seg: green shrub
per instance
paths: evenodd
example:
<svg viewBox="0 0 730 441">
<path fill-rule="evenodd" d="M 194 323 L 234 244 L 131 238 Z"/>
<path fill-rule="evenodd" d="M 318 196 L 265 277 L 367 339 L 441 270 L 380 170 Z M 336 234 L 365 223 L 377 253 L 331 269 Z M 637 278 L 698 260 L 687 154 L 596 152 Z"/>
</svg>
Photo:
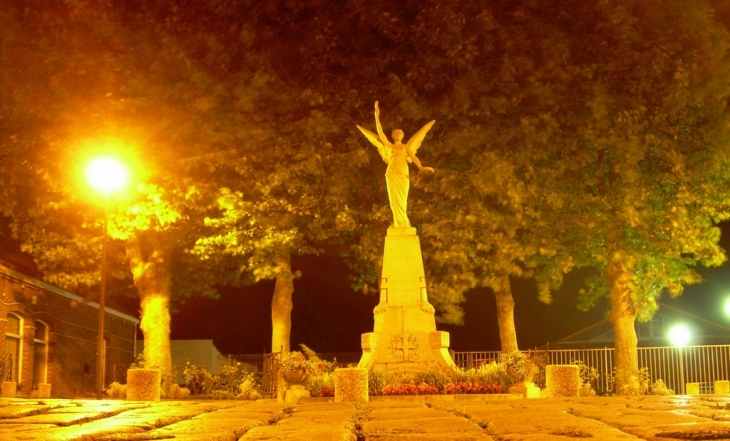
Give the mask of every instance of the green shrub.
<svg viewBox="0 0 730 441">
<path fill-rule="evenodd" d="M 235 398 L 246 400 L 255 400 L 261 398 L 260 388 L 260 384 L 257 380 L 257 376 L 255 373 L 251 373 L 246 375 L 239 385 L 239 393 Z"/>
<path fill-rule="evenodd" d="M 399 382 L 394 373 L 377 368 L 369 369 L 368 378 L 368 382 L 369 394 L 374 396 L 383 395 L 383 390 L 386 386 L 399 383 Z"/>
<path fill-rule="evenodd" d="M 445 385 L 444 389 L 444 393 L 449 394 L 496 394 L 501 393 L 502 389 L 501 385 L 496 382 L 486 384 L 480 381 L 476 381 L 472 383 L 466 382 L 456 382 Z"/>
<path fill-rule="evenodd" d="M 581 388 L 579 392 L 579 396 L 595 396 L 596 393 L 593 387 L 593 384 L 600 376 L 596 368 L 585 365 L 582 361 L 578 360 L 574 360 L 570 363 L 579 367 L 579 374 L 581 382 Z"/>
<path fill-rule="evenodd" d="M 187 362 L 186 366 L 183 370 L 183 378 L 184 376 L 186 386 L 190 391 L 192 395 L 210 395 L 214 381 L 212 373 L 206 369 L 197 367 Z"/>
<path fill-rule="evenodd" d="M 318 397 L 323 396 L 321 392 L 323 388 L 331 387 L 334 391 L 334 374 L 325 370 L 315 369 L 310 375 L 304 383 L 304 385 L 310 392 L 313 397 Z"/>
<path fill-rule="evenodd" d="M 653 383 L 651 388 L 650 395 L 659 395 L 666 396 L 675 394 L 674 390 L 667 388 L 666 385 L 662 379 L 658 379 L 657 381 Z"/>
<path fill-rule="evenodd" d="M 425 384 L 436 387 L 439 393 L 443 393 L 444 386 L 450 382 L 450 378 L 442 372 L 438 370 L 430 370 L 424 372 L 418 373 L 413 376 L 413 384 Z"/>
<path fill-rule="evenodd" d="M 166 393 L 164 398 L 173 399 L 184 399 L 189 397 L 191 392 L 188 388 L 179 386 L 178 384 L 172 383 L 167 389 Z"/>
<path fill-rule="evenodd" d="M 384 387 L 382 391 L 382 395 L 390 396 L 391 395 L 418 395 L 419 390 L 417 386 L 409 383 L 403 383 L 401 384 L 390 384 Z"/>
<path fill-rule="evenodd" d="M 105 394 L 111 398 L 122 399 L 126 399 L 127 391 L 127 385 L 116 382 L 112 382 L 108 387 L 104 389 Z"/>
<path fill-rule="evenodd" d="M 499 384 L 502 390 L 504 390 L 516 383 L 516 380 L 510 376 L 507 372 L 504 364 L 492 362 L 454 374 L 451 380 L 455 383 L 462 382 L 471 383 L 480 382 L 486 384 L 491 384 L 495 383 Z"/>
<path fill-rule="evenodd" d="M 239 363 L 233 366 L 223 366 L 220 375 L 214 375 L 209 371 L 203 368 L 199 368 L 193 365 L 188 362 L 183 372 L 187 387 L 191 394 L 198 396 L 205 396 L 215 399 L 257 399 L 261 397 L 260 390 L 260 385 L 257 377 L 258 373 L 250 373 Z"/>
</svg>

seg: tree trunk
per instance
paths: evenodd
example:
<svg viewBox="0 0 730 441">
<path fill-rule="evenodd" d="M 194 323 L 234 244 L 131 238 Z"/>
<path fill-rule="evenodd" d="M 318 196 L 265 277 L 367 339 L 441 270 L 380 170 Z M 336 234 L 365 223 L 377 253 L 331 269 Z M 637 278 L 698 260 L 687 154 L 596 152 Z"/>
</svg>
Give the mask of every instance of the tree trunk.
<svg viewBox="0 0 730 441">
<path fill-rule="evenodd" d="M 144 358 L 147 366 L 160 369 L 164 384 L 171 380 L 172 368 L 170 346 L 170 292 L 171 274 L 166 259 L 164 248 L 161 241 L 154 237 L 152 233 L 142 233 L 128 241 L 126 249 L 134 279 L 134 283 L 139 293 L 141 304 L 141 316 L 140 325 L 144 338 Z"/>
<path fill-rule="evenodd" d="M 519 350 L 518 347 L 514 319 L 514 304 L 509 277 L 506 275 L 499 275 L 497 284 L 493 289 L 495 296 L 497 308 L 497 315 L 502 352 L 514 352 Z"/>
<path fill-rule="evenodd" d="M 288 353 L 290 349 L 291 317 L 291 312 L 293 307 L 292 296 L 294 290 L 293 281 L 293 275 L 291 269 L 291 254 L 288 247 L 282 247 L 277 251 L 276 260 L 276 264 L 280 271 L 276 278 L 275 287 L 271 306 L 272 322 L 272 352 L 282 352 L 282 354 Z"/>
<path fill-rule="evenodd" d="M 624 254 L 619 252 L 614 254 L 604 273 L 604 277 L 610 289 L 610 298 L 611 302 L 610 319 L 613 325 L 615 340 L 615 362 L 616 376 L 615 393 L 623 395 L 639 393 L 634 386 L 638 386 L 638 361 L 637 338 L 634 326 L 637 314 L 631 296 L 633 287 L 631 275 L 623 264 Z"/>
</svg>

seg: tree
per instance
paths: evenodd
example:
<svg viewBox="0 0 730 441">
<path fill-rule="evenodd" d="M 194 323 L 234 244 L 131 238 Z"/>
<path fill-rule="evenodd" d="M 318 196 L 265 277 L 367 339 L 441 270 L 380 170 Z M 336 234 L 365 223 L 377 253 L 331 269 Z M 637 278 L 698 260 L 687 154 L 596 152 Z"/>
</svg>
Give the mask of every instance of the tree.
<svg viewBox="0 0 730 441">
<path fill-rule="evenodd" d="M 630 393 L 638 368 L 634 322 L 651 317 L 657 307 L 656 300 L 665 289 L 671 295 L 679 295 L 684 285 L 701 281 L 694 265 L 718 265 L 726 258 L 718 243 L 719 231 L 714 224 L 727 218 L 726 129 L 727 68 L 727 34 L 715 21 L 705 2 L 668 2 L 659 10 L 638 2 L 629 1 L 612 4 L 587 5 L 569 2 L 553 3 L 555 15 L 564 18 L 556 22 L 556 32 L 574 36 L 562 45 L 566 92 L 562 101 L 534 130 L 549 131 L 543 156 L 550 168 L 561 171 L 547 183 L 545 196 L 560 200 L 555 217 L 565 226 L 576 266 L 595 266 L 602 277 L 589 283 L 584 306 L 592 305 L 599 296 L 609 296 L 611 304 L 610 318 L 614 328 L 618 393 Z"/>
<path fill-rule="evenodd" d="M 120 276 L 132 277 L 141 301 L 142 315 L 141 328 L 149 344 L 145 348 L 146 363 L 161 368 L 166 378 L 170 371 L 169 336 L 169 309 L 173 291 L 179 299 L 191 294 L 216 295 L 212 283 L 237 279 L 237 269 L 224 266 L 211 267 L 194 273 L 189 268 L 194 256 L 182 252 L 193 245 L 206 208 L 205 196 L 215 192 L 215 164 L 227 159 L 224 153 L 243 138 L 255 139 L 259 131 L 243 114 L 257 86 L 255 71 L 244 73 L 235 85 L 240 96 L 236 101 L 222 91 L 216 77 L 220 60 L 195 58 L 189 47 L 205 43 L 205 35 L 188 35 L 174 3 L 158 2 L 143 5 L 129 4 L 123 9 L 104 2 L 57 2 L 50 8 L 43 2 L 10 2 L 3 12 L 3 67 L 2 88 L 8 123 L 3 126 L 3 151 L 17 145 L 24 161 L 14 170 L 18 191 L 7 211 L 15 217 L 15 234 L 22 239 L 48 280 L 88 294 L 99 279 L 98 260 L 104 214 L 84 196 L 88 193 L 76 177 L 86 159 L 95 153 L 117 153 L 137 162 L 137 188 L 123 200 L 114 200 L 109 215 L 109 235 L 124 242 L 125 258 L 117 258 L 128 267 L 111 268 Z M 159 15 L 168 15 L 170 21 L 158 21 Z M 35 176 L 41 179 L 19 180 L 23 176 Z"/>
</svg>

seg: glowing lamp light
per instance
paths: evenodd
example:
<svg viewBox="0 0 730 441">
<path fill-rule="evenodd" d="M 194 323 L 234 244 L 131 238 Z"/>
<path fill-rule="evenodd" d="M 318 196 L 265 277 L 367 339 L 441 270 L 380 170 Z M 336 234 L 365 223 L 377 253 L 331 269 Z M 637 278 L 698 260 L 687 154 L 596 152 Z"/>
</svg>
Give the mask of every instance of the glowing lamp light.
<svg viewBox="0 0 730 441">
<path fill-rule="evenodd" d="M 117 161 L 111 158 L 99 158 L 92 161 L 87 168 L 87 177 L 92 186 L 102 192 L 108 194 L 121 188 L 127 182 L 127 172 L 123 166 Z"/>
<path fill-rule="evenodd" d="M 690 342 L 691 337 L 691 333 L 689 329 L 684 325 L 675 325 L 669 332 L 668 337 L 673 346 L 683 346 Z"/>
<path fill-rule="evenodd" d="M 730 317 L 730 298 L 728 298 L 725 302 L 724 307 L 724 311 L 726 315 Z"/>
</svg>

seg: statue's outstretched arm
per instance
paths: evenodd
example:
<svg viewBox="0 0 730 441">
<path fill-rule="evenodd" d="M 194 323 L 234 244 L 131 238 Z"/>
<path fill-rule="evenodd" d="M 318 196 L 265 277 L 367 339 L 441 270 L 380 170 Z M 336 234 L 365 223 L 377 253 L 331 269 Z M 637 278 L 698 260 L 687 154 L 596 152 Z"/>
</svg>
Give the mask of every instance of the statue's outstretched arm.
<svg viewBox="0 0 730 441">
<path fill-rule="evenodd" d="M 376 101 L 375 104 L 375 117 L 377 132 L 382 142 L 385 146 L 389 147 L 392 145 L 391 144 L 387 137 L 383 132 L 381 124 L 379 120 L 380 111 L 378 105 L 378 101 Z"/>
</svg>

